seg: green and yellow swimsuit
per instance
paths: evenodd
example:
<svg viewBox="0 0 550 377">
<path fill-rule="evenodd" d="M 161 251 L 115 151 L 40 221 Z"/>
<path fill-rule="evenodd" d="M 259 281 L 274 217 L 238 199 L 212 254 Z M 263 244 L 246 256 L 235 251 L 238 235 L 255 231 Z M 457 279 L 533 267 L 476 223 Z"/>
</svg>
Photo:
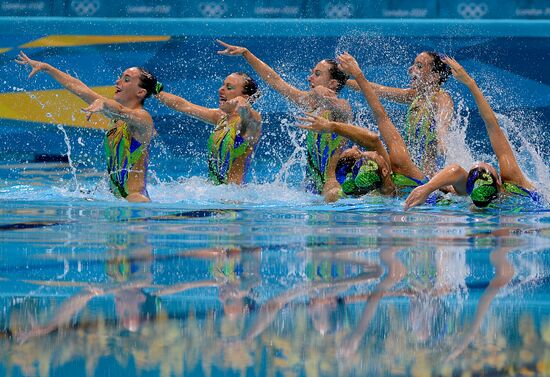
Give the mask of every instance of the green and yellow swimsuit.
<svg viewBox="0 0 550 377">
<path fill-rule="evenodd" d="M 405 134 L 404 140 L 411 157 L 413 161 L 421 171 L 429 175 L 434 174 L 443 167 L 444 157 L 440 152 L 438 148 L 439 144 L 434 113 L 428 107 L 424 106 L 419 109 L 418 104 L 420 97 L 416 97 L 411 104 L 407 112 L 405 122 Z M 428 101 L 428 104 L 434 103 L 436 94 Z"/>
<path fill-rule="evenodd" d="M 252 145 L 240 135 L 238 128 L 242 118 L 238 115 L 225 115 L 218 123 L 208 139 L 208 146 L 209 156 L 208 160 L 209 178 L 216 184 L 226 184 L 231 182 L 232 169 L 237 162 L 244 164 L 242 176 L 239 181 L 243 180 L 249 165 L 251 156 L 254 149 Z M 244 162 L 238 160 L 245 158 Z"/>
<path fill-rule="evenodd" d="M 337 149 L 343 145 L 345 138 L 335 133 L 319 133 L 312 131 L 308 131 L 306 138 L 307 161 L 306 172 L 306 189 L 311 192 L 316 193 L 322 193 L 326 181 L 327 171 L 330 161 Z M 330 110 L 325 110 L 321 115 L 323 118 L 331 120 L 332 115 Z"/>
<path fill-rule="evenodd" d="M 109 124 L 109 128 L 105 135 L 105 140 L 104 144 L 107 163 L 107 169 L 109 177 L 109 182 L 111 190 L 115 196 L 125 198 L 129 195 L 129 184 L 135 186 L 142 186 L 138 192 L 148 197 L 146 189 L 146 173 L 148 161 L 148 153 L 147 146 L 131 137 L 126 123 L 120 120 L 116 120 L 112 119 Z"/>
</svg>

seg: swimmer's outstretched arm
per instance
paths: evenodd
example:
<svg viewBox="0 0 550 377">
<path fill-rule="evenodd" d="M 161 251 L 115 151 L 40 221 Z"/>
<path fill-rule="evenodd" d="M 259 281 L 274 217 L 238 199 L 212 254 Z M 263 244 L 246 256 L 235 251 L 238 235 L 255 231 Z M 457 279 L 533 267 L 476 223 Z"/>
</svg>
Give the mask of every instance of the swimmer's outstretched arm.
<svg viewBox="0 0 550 377">
<path fill-rule="evenodd" d="M 232 56 L 243 56 L 250 65 L 260 76 L 263 80 L 282 95 L 301 106 L 306 106 L 309 92 L 300 90 L 284 81 L 273 69 L 250 52 L 247 48 L 228 44 L 220 40 L 216 41 L 226 49 L 217 52 L 218 54 Z"/>
<path fill-rule="evenodd" d="M 296 117 L 299 120 L 305 123 L 297 126 L 310 131 L 321 133 L 336 133 L 369 150 L 374 151 L 381 155 L 390 166 L 389 156 L 378 135 L 368 129 L 345 123 L 330 121 L 322 117 L 311 114 L 307 114 L 307 117 Z"/>
<path fill-rule="evenodd" d="M 424 203 L 430 194 L 439 189 L 452 185 L 456 193 L 457 194 L 462 196 L 467 195 L 466 188 L 468 173 L 467 171 L 457 164 L 451 164 L 446 167 L 436 174 L 430 181 L 423 185 L 416 187 L 409 195 L 406 199 L 404 205 L 404 210 L 407 210 L 411 208 Z"/>
<path fill-rule="evenodd" d="M 48 74 L 68 90 L 79 97 L 90 105 L 82 110 L 87 114 L 88 121 L 92 114 L 100 112 L 111 118 L 115 117 L 127 121 L 130 128 L 139 133 L 147 133 L 153 128 L 153 122 L 151 117 L 148 112 L 142 109 L 133 109 L 126 107 L 115 101 L 107 98 L 95 92 L 79 80 L 69 75 L 46 63 L 30 59 L 26 54 L 20 52 L 16 62 L 21 65 L 29 65 L 32 69 L 29 78 L 42 71 Z"/>
<path fill-rule="evenodd" d="M 473 96 L 487 130 L 491 144 L 497 158 L 499 164 L 502 180 L 516 183 L 527 189 L 533 189 L 534 187 L 525 177 L 518 164 L 515 155 L 509 142 L 506 136 L 500 127 L 495 114 L 474 80 L 457 61 L 449 57 L 443 59 L 451 68 L 454 77 L 460 82 L 466 85 Z"/>
<path fill-rule="evenodd" d="M 183 98 L 173 94 L 162 91 L 158 94 L 154 96 L 161 102 L 172 109 L 189 115 L 211 124 L 217 124 L 223 115 L 223 111 L 219 109 L 211 109 L 194 104 Z"/>
<path fill-rule="evenodd" d="M 388 148 L 392 171 L 406 175 L 416 179 L 422 180 L 425 176 L 413 162 L 410 156 L 405 143 L 402 137 L 387 114 L 379 99 L 361 70 L 356 60 L 349 53 L 344 53 L 338 57 L 340 69 L 356 78 L 359 85 L 364 96 L 372 110 L 380 132 Z"/>
<path fill-rule="evenodd" d="M 61 71 L 47 63 L 30 59 L 27 55 L 22 52 L 20 52 L 17 59 L 15 60 L 17 64 L 24 65 L 29 65 L 32 69 L 28 77 L 30 78 L 40 71 L 45 72 L 67 89 L 89 104 L 90 104 L 97 99 L 103 98 L 102 96 L 92 90 L 81 81 Z"/>
<path fill-rule="evenodd" d="M 90 286 L 84 290 L 84 292 L 80 293 L 65 300 L 56 314 L 47 324 L 34 326 L 29 330 L 22 333 L 17 336 L 16 339 L 19 343 L 25 343 L 28 339 L 45 335 L 50 333 L 56 330 L 62 326 L 70 322 L 74 315 L 81 311 L 93 298 L 104 293 L 101 288 L 93 287 Z"/>
<path fill-rule="evenodd" d="M 417 94 L 417 90 L 410 88 L 399 88 L 389 87 L 374 83 L 370 82 L 370 85 L 375 92 L 377 96 L 386 99 L 396 102 L 409 104 L 413 101 Z M 361 91 L 361 88 L 356 80 L 351 79 L 347 81 L 346 85 L 351 88 L 357 91 Z"/>
<path fill-rule="evenodd" d="M 81 110 L 86 113 L 87 120 L 89 120 L 94 113 L 101 113 L 110 118 L 124 120 L 131 131 L 144 136 L 151 136 L 153 129 L 153 121 L 151 116 L 144 108 L 137 109 L 133 109 L 126 107 L 114 100 L 103 97 L 95 100 L 87 107 Z"/>
</svg>

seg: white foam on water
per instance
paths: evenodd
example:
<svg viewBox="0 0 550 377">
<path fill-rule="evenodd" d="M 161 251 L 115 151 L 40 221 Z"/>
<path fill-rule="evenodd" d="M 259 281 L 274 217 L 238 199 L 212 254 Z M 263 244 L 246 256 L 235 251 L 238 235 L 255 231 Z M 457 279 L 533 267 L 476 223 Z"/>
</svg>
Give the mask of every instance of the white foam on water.
<svg viewBox="0 0 550 377">
<path fill-rule="evenodd" d="M 214 185 L 205 178 L 201 177 L 191 177 L 189 178 L 182 178 L 176 181 L 157 183 L 148 187 L 149 194 L 154 202 L 163 203 L 174 203 L 200 205 L 222 204 L 276 206 L 298 206 L 322 202 L 322 197 L 307 193 L 299 188 L 292 188 L 281 182 L 259 184 L 235 185 Z"/>
</svg>

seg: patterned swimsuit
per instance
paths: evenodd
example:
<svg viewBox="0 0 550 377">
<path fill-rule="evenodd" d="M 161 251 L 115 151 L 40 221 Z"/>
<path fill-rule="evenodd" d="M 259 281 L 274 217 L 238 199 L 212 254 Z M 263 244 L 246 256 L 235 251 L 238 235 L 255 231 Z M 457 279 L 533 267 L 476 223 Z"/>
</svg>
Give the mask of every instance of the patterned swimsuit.
<svg viewBox="0 0 550 377">
<path fill-rule="evenodd" d="M 335 133 L 319 133 L 312 131 L 308 131 L 306 138 L 307 159 L 306 176 L 306 189 L 311 192 L 316 193 L 321 193 L 326 182 L 327 168 L 330 164 L 330 160 L 338 148 L 343 145 L 344 138 Z M 330 110 L 326 110 L 320 115 L 326 119 L 331 119 L 331 114 Z"/>
<path fill-rule="evenodd" d="M 245 168 L 245 176 L 253 150 L 253 148 L 250 143 L 241 136 L 237 129 L 237 125 L 241 122 L 240 116 L 236 115 L 231 116 L 225 115 L 218 123 L 208 140 L 208 147 L 209 155 L 208 162 L 209 178 L 216 184 L 228 184 L 232 168 L 236 160 L 246 155 Z"/>
<path fill-rule="evenodd" d="M 127 124 L 119 120 L 111 120 L 108 130 L 105 135 L 105 142 L 104 142 L 110 188 L 115 196 L 125 198 L 129 195 L 129 190 L 128 186 L 130 173 L 138 172 L 144 174 L 143 183 L 143 187 L 140 193 L 148 197 L 146 189 L 146 173 L 148 162 L 148 155 L 146 146 L 130 136 Z"/>
<path fill-rule="evenodd" d="M 423 173 L 430 175 L 434 174 L 442 168 L 444 164 L 444 155 L 441 154 L 438 148 L 438 136 L 433 111 L 428 106 L 424 106 L 419 109 L 418 102 L 421 97 L 416 97 L 411 104 L 407 112 L 405 122 L 405 135 L 404 140 L 412 160 Z M 434 95 L 427 104 L 433 104 L 436 95 Z"/>
</svg>

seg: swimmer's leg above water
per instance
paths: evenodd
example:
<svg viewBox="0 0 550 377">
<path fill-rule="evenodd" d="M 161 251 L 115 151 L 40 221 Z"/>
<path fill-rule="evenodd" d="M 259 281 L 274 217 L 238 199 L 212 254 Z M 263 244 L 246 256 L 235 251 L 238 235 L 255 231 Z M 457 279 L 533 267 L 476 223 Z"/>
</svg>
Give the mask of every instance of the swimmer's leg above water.
<svg viewBox="0 0 550 377">
<path fill-rule="evenodd" d="M 458 165 L 451 165 L 441 171 L 425 185 L 413 190 L 405 202 L 405 209 L 422 204 L 429 193 L 446 184 L 452 184 L 459 194 L 470 196 L 476 206 L 481 207 L 486 207 L 502 193 L 529 197 L 536 202 L 540 200 L 540 196 L 536 193 L 534 185 L 526 178 L 518 164 L 511 145 L 500 127 L 497 119 L 492 109 L 474 80 L 457 61 L 451 58 L 444 59 L 451 67 L 454 77 L 460 82 L 466 85 L 473 96 L 484 123 L 494 152 L 500 168 L 500 175 L 494 167 L 484 162 L 478 163 L 472 167 L 468 173 Z"/>
</svg>

